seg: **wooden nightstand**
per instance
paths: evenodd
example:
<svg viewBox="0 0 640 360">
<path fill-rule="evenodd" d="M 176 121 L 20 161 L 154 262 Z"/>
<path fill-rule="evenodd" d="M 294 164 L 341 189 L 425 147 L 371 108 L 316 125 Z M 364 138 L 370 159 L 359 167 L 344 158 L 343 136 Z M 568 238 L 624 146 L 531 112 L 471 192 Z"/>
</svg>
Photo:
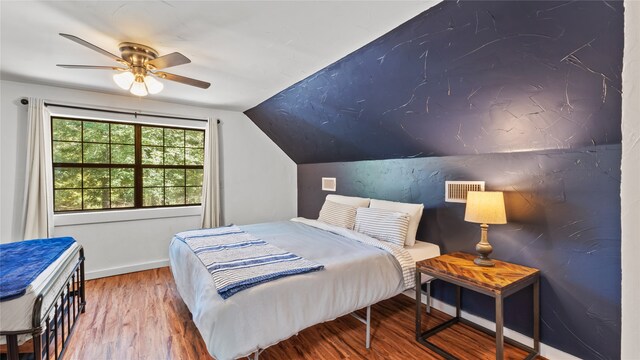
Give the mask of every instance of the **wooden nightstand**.
<svg viewBox="0 0 640 360">
<path fill-rule="evenodd" d="M 417 262 L 416 267 L 416 280 L 418 284 L 422 273 L 456 285 L 456 317 L 449 320 L 433 328 L 423 332 L 421 328 L 421 315 L 420 286 L 416 286 L 416 340 L 447 359 L 457 359 L 449 353 L 428 341 L 429 337 L 459 322 L 467 325 L 496 337 L 496 359 L 502 360 L 504 356 L 504 341 L 529 353 L 526 359 L 535 359 L 539 352 L 539 270 L 523 266 L 495 260 L 495 267 L 482 267 L 474 264 L 473 259 L 477 256 L 460 252 L 456 252 Z M 504 323 L 503 310 L 504 298 L 530 285 L 533 285 L 533 348 L 505 337 L 503 333 Z M 475 291 L 495 298 L 496 328 L 495 332 L 488 330 L 460 317 L 461 287 Z"/>
</svg>

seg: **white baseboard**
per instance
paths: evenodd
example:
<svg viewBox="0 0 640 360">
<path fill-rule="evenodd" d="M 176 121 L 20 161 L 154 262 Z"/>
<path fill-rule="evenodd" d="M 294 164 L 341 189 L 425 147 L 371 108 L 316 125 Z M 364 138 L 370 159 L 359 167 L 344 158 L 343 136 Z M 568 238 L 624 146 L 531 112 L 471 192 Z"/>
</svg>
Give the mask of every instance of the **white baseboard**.
<svg viewBox="0 0 640 360">
<path fill-rule="evenodd" d="M 106 277 L 123 274 L 140 271 L 152 269 L 169 266 L 169 260 L 165 259 L 138 264 L 117 267 L 98 270 L 90 271 L 86 272 L 85 277 L 87 280 Z"/>
<path fill-rule="evenodd" d="M 573 360 L 581 360 L 579 358 L 547 345 L 541 342 L 540 345 L 540 355 L 548 359 Z M 495 331 L 495 322 L 483 318 L 469 313 L 463 310 L 461 313 L 461 317 L 492 331 Z M 533 339 L 520 333 L 505 327 L 504 332 L 505 336 L 529 346 L 533 347 Z M 438 310 L 455 317 L 455 307 L 432 297 L 431 302 L 431 307 Z M 406 290 L 403 294 L 415 300 L 415 290 Z M 423 294 L 421 298 L 422 303 L 426 304 L 426 296 Z"/>
</svg>

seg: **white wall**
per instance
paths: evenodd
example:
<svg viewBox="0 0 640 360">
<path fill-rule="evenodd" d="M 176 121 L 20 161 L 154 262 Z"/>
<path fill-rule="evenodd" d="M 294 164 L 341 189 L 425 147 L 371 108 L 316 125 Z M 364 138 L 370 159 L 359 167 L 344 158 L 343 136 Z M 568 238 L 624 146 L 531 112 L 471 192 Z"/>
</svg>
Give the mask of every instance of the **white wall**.
<svg viewBox="0 0 640 360">
<path fill-rule="evenodd" d="M 632 1 L 625 1 L 625 39 L 622 80 L 623 89 L 622 102 L 622 179 L 621 183 L 622 261 L 622 320 L 621 359 L 628 359 L 638 358 L 640 351 L 640 312 L 638 308 L 640 297 L 640 224 L 640 192 L 637 187 L 640 182 L 640 22 L 640 2 Z"/>
<path fill-rule="evenodd" d="M 198 117 L 220 118 L 222 215 L 224 223 L 242 224 L 287 219 L 296 216 L 297 208 L 296 164 L 242 113 L 156 101 L 125 96 L 117 96 L 85 91 L 8 81 L 2 80 L 0 84 L 0 243 L 21 240 L 23 232 L 23 198 L 26 149 L 26 107 L 19 102 L 20 98 L 32 96 L 65 103 L 83 104 L 89 106 L 115 108 Z M 67 235 L 74 236 L 85 248 L 87 259 L 87 273 L 92 276 L 103 276 L 165 265 L 168 255 L 168 244 L 172 234 L 182 230 L 196 228 L 199 224 L 199 215 L 192 213 L 176 217 L 174 213 L 162 212 L 168 217 L 75 225 L 60 225 L 59 219 L 54 231 L 56 236 Z"/>
</svg>

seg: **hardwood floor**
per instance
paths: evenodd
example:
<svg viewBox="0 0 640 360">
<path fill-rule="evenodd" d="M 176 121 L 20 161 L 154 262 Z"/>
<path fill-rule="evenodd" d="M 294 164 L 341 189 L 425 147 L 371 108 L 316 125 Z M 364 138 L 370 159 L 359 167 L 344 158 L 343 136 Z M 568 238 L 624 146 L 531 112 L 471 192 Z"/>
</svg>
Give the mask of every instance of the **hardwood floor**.
<svg viewBox="0 0 640 360">
<path fill-rule="evenodd" d="M 87 281 L 87 304 L 86 313 L 82 315 L 71 339 L 65 359 L 211 359 L 202 339 L 177 291 L 169 267 Z M 372 330 L 371 349 L 367 351 L 364 346 L 365 326 L 350 315 L 306 329 L 295 336 L 265 350 L 259 357 L 264 360 L 303 359 L 442 359 L 414 340 L 414 301 L 403 294 L 372 306 Z M 495 344 L 493 339 L 464 325 L 455 325 L 430 339 L 462 359 L 495 359 Z M 433 326 L 449 317 L 435 310 L 434 316 L 423 319 L 423 326 Z M 523 351 L 507 345 L 505 351 L 505 359 L 521 359 L 525 356 Z"/>
</svg>

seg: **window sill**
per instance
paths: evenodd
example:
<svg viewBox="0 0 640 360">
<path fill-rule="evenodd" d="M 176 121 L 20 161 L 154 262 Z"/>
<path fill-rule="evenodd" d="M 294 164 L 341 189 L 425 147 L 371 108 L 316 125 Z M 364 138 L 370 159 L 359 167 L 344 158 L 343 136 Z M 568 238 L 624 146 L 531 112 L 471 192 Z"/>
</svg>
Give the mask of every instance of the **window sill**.
<svg viewBox="0 0 640 360">
<path fill-rule="evenodd" d="M 141 209 L 117 210 L 90 212 L 86 212 L 59 214 L 54 214 L 53 218 L 54 222 L 54 226 L 65 226 L 104 223 L 143 220 L 195 216 L 200 216 L 202 207 L 200 206 L 185 206 L 183 207 L 161 208 Z"/>
</svg>

